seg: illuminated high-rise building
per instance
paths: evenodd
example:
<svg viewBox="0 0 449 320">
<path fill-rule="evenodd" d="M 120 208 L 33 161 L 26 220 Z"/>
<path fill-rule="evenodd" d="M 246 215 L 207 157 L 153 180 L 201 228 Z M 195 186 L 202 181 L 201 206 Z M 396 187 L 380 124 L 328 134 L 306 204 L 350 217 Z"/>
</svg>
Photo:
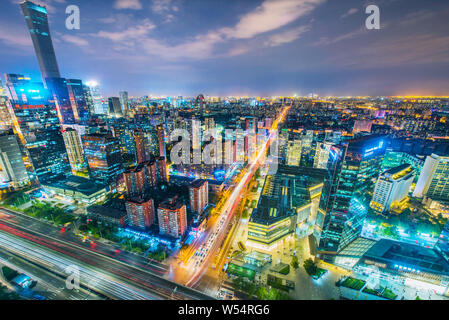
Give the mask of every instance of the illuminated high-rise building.
<svg viewBox="0 0 449 320">
<path fill-rule="evenodd" d="M 370 206 L 374 211 L 381 213 L 387 212 L 393 204 L 397 204 L 406 199 L 414 178 L 414 172 L 410 165 L 404 164 L 394 168 L 390 169 L 382 173 L 377 180 Z"/>
<path fill-rule="evenodd" d="M 75 124 L 75 119 L 74 110 L 70 97 L 69 90 L 67 84 L 67 80 L 63 78 L 46 78 L 45 82 L 47 87 L 51 93 L 56 104 L 59 115 L 60 116 L 61 124 Z"/>
<path fill-rule="evenodd" d="M 12 130 L 0 132 L 0 183 L 2 184 L 6 182 L 10 184 L 12 187 L 17 188 L 22 187 L 28 184 L 29 180 L 23 160 L 22 154 L 17 139 Z"/>
<path fill-rule="evenodd" d="M 67 79 L 61 78 L 53 45 L 50 33 L 46 8 L 42 6 L 37 5 L 30 1 L 25 1 L 20 4 L 28 29 L 30 33 L 44 84 L 49 90 L 56 104 L 61 119 L 61 123 L 66 124 L 75 124 L 75 119 L 67 87 Z"/>
<path fill-rule="evenodd" d="M 182 236 L 186 230 L 187 226 L 187 221 L 186 206 L 178 201 L 174 198 L 165 201 L 160 204 L 157 210 L 158 214 L 159 229 L 160 233 L 165 235 L 169 235 L 175 238 L 178 238 Z"/>
<path fill-rule="evenodd" d="M 49 92 L 41 82 L 31 82 L 29 78 L 22 75 L 14 74 L 6 74 L 6 84 L 10 101 L 14 126 L 17 133 L 29 156 L 31 169 L 30 179 L 38 178 L 40 182 L 60 177 L 69 172 L 70 168 L 62 135 L 56 107 L 52 100 Z"/>
<path fill-rule="evenodd" d="M 166 158 L 164 157 L 158 157 L 156 160 L 157 173 L 158 181 L 163 182 L 163 183 L 168 181 L 167 168 L 166 162 Z"/>
<path fill-rule="evenodd" d="M 208 204 L 209 199 L 208 198 L 208 184 L 207 180 L 196 180 L 190 184 L 189 189 L 189 193 L 190 207 L 193 212 L 199 215 L 201 215 Z"/>
<path fill-rule="evenodd" d="M 8 109 L 8 99 L 5 92 L 5 95 L 0 95 L 0 130 L 7 130 L 11 128 L 12 128 L 12 123 L 11 116 Z M 1 82 L 0 85 L 1 87 Z"/>
<path fill-rule="evenodd" d="M 296 140 L 289 140 L 287 143 L 287 165 L 294 166 L 298 166 L 300 165 L 302 145 L 302 141 L 298 139 L 294 139 Z"/>
<path fill-rule="evenodd" d="M 145 168 L 142 164 L 138 166 L 127 169 L 124 173 L 124 179 L 128 197 L 129 196 L 135 196 L 142 195 L 146 192 L 145 175 Z"/>
<path fill-rule="evenodd" d="M 161 157 L 166 157 L 165 135 L 165 133 L 164 127 L 162 124 L 158 124 L 156 128 L 158 145 L 159 155 Z"/>
<path fill-rule="evenodd" d="M 72 168 L 72 172 L 81 170 L 85 164 L 82 146 L 77 131 L 71 128 L 66 128 L 62 133 L 67 152 L 71 168 Z"/>
<path fill-rule="evenodd" d="M 83 125 L 87 125 L 90 117 L 90 112 L 88 103 L 86 100 L 86 96 L 83 84 L 81 80 L 75 79 L 67 79 L 67 86 L 72 107 L 76 123 Z"/>
<path fill-rule="evenodd" d="M 37 5 L 30 1 L 25 1 L 19 4 L 27 24 L 28 29 L 30 33 L 42 76 L 42 80 L 46 83 L 46 78 L 61 78 L 54 49 L 50 33 L 46 8 L 42 6 Z"/>
<path fill-rule="evenodd" d="M 91 81 L 86 83 L 90 91 L 90 93 L 92 100 L 94 108 L 94 113 L 97 114 L 108 114 L 109 106 L 108 102 L 103 98 L 100 92 L 99 86 L 97 82 L 93 81 Z"/>
<path fill-rule="evenodd" d="M 376 136 L 367 136 L 362 138 L 348 141 L 331 147 L 327 170 L 327 175 L 320 202 L 320 206 L 317 218 L 317 224 L 323 226 L 318 250 L 324 260 L 333 261 L 335 255 L 360 235 L 367 212 L 367 208 L 370 201 L 370 194 L 373 190 L 380 171 L 385 149 L 384 138 Z"/>
<path fill-rule="evenodd" d="M 314 168 L 318 168 L 325 169 L 327 166 L 328 161 L 329 157 L 330 148 L 332 147 L 332 143 L 326 142 L 322 142 L 324 143 L 318 143 L 316 149 L 314 160 Z"/>
<path fill-rule="evenodd" d="M 122 156 L 121 156 L 119 143 L 117 139 L 113 137 L 111 132 L 103 132 L 91 133 L 83 135 L 82 138 L 85 156 L 88 163 L 90 175 L 94 179 L 111 186 L 114 188 L 116 186 L 124 171 L 122 161 Z"/>
<path fill-rule="evenodd" d="M 201 148 L 201 121 L 197 119 L 192 119 L 191 129 L 192 145 L 192 149 L 195 150 L 200 150 Z"/>
<path fill-rule="evenodd" d="M 413 196 L 421 198 L 425 196 L 433 200 L 444 201 L 449 201 L 449 157 L 433 154 L 427 157 L 424 164 L 414 191 Z"/>
<path fill-rule="evenodd" d="M 133 198 L 126 201 L 127 220 L 129 225 L 136 228 L 141 229 L 148 229 L 153 224 L 155 216 L 155 212 L 154 203 L 153 199 L 146 199 L 140 197 L 136 198 Z"/>
<path fill-rule="evenodd" d="M 122 109 L 119 97 L 110 97 L 108 98 L 109 110 L 109 114 L 116 115 L 122 115 Z"/>
<path fill-rule="evenodd" d="M 122 107 L 122 114 L 127 114 L 127 113 L 129 109 L 129 103 L 128 92 L 126 91 L 123 91 L 119 92 L 120 99 L 120 103 Z"/>
<path fill-rule="evenodd" d="M 133 134 L 135 144 L 136 158 L 138 164 L 146 161 L 150 160 L 151 155 L 150 150 L 151 152 L 148 136 L 143 130 L 139 129 L 138 129 L 134 131 L 134 136 Z"/>
</svg>

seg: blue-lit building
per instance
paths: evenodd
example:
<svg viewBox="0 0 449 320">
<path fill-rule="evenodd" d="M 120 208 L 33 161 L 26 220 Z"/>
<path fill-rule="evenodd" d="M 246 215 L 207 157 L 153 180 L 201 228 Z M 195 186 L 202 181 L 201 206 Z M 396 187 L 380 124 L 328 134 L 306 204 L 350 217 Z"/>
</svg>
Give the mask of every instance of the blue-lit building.
<svg viewBox="0 0 449 320">
<path fill-rule="evenodd" d="M 54 100 L 56 104 L 57 108 L 62 124 L 75 124 L 75 118 L 74 114 L 67 84 L 67 80 L 63 78 L 46 78 L 45 81 L 47 87 L 51 93 Z"/>
<path fill-rule="evenodd" d="M 384 138 L 377 136 L 366 136 L 361 138 L 347 141 L 331 147 L 327 169 L 327 175 L 320 202 L 317 224 L 322 226 L 322 232 L 319 241 L 318 252 L 324 260 L 333 261 L 336 254 L 358 237 L 361 233 L 370 199 L 369 192 L 373 190 L 375 183 L 380 171 L 385 150 Z"/>
<path fill-rule="evenodd" d="M 21 141 L 25 146 L 31 163 L 27 163 L 30 169 L 30 179 L 38 178 L 40 182 L 63 176 L 71 171 L 68 160 L 55 105 L 51 99 L 49 91 L 44 86 L 41 82 L 31 82 L 29 78 L 22 75 L 14 74 L 6 74 L 6 85 L 10 100 L 15 130 Z"/>
<path fill-rule="evenodd" d="M 32 39 L 36 55 L 45 87 L 50 91 L 52 97 L 55 101 L 61 119 L 61 123 L 66 124 L 75 124 L 75 119 L 67 85 L 67 80 L 61 77 L 50 33 L 48 21 L 47 11 L 45 7 L 37 5 L 30 1 L 23 1 L 20 5 Z"/>
<path fill-rule="evenodd" d="M 45 82 L 47 78 L 60 78 L 60 74 L 50 33 L 46 8 L 42 6 L 37 5 L 30 1 L 23 1 L 20 5 L 31 36 L 41 72 L 43 81 Z"/>
<path fill-rule="evenodd" d="M 75 120 L 78 123 L 82 125 L 87 125 L 89 121 L 90 117 L 90 112 L 88 103 L 86 100 L 86 96 L 83 84 L 81 80 L 77 79 L 67 79 L 67 86 Z"/>
<path fill-rule="evenodd" d="M 95 180 L 115 188 L 118 182 L 121 178 L 124 171 L 122 157 L 120 151 L 120 146 L 118 140 L 114 137 L 110 131 L 104 131 L 100 132 L 86 134 L 82 136 L 85 157 L 88 163 L 90 176 Z"/>
</svg>

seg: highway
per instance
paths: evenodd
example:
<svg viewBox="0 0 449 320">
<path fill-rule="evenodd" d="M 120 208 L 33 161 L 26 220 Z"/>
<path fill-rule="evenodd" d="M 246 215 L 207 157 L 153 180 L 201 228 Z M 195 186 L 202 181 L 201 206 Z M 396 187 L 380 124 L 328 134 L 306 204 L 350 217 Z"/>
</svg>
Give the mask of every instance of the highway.
<svg viewBox="0 0 449 320">
<path fill-rule="evenodd" d="M 10 215 L 1 208 L 0 225 L 0 248 L 6 250 L 51 270 L 61 275 L 65 275 L 67 267 L 74 266 L 80 270 L 80 281 L 83 286 L 111 299 L 135 300 L 142 299 L 146 300 L 163 299 L 210 299 L 212 298 L 195 290 L 181 286 L 173 282 L 156 275 L 150 271 L 126 263 L 98 252 L 93 248 L 86 248 L 78 244 L 32 230 L 16 222 L 17 216 Z"/>
<path fill-rule="evenodd" d="M 225 235 L 236 208 L 243 195 L 243 192 L 254 174 L 264 161 L 268 148 L 276 137 L 278 124 L 282 122 L 289 108 L 285 106 L 279 117 L 274 122 L 267 139 L 257 154 L 256 158 L 247 165 L 242 171 L 242 176 L 239 181 L 230 194 L 217 217 L 211 218 L 211 222 L 205 232 L 190 245 L 190 251 L 196 251 L 188 260 L 183 262 L 173 261 L 173 267 L 176 271 L 174 276 L 176 280 L 190 287 L 194 287 L 207 270 L 210 265 L 212 259 L 218 254 Z"/>
</svg>

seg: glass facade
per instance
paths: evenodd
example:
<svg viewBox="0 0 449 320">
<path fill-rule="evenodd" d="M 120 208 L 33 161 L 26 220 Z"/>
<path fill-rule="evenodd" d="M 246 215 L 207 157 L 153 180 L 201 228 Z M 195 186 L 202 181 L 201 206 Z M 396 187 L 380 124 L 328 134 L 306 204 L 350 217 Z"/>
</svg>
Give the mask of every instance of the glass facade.
<svg viewBox="0 0 449 320">
<path fill-rule="evenodd" d="M 331 147 L 328 165 L 328 173 L 320 204 L 320 211 L 324 216 L 323 229 L 318 250 L 322 253 L 325 260 L 332 260 L 334 255 L 360 235 L 367 212 L 367 205 L 370 200 L 370 192 L 374 188 L 375 182 L 381 170 L 381 165 L 385 151 L 385 144 L 383 139 L 379 137 L 367 137 L 349 141 L 340 145 Z"/>
<path fill-rule="evenodd" d="M 38 61 L 42 76 L 43 81 L 46 81 L 46 78 L 60 78 L 60 74 L 55 53 L 50 34 L 49 28 L 46 8 L 35 4 L 29 1 L 23 1 L 20 5 L 28 27 L 31 36 Z"/>
<path fill-rule="evenodd" d="M 85 157 L 88 163 L 90 176 L 94 179 L 111 186 L 115 187 L 122 174 L 124 171 L 122 162 L 122 157 L 120 152 L 120 148 L 118 140 L 112 136 L 110 132 L 87 134 L 82 136 Z"/>
<path fill-rule="evenodd" d="M 12 74 L 6 75 L 7 86 L 10 96 L 12 110 L 14 114 L 13 120 L 17 134 L 29 153 L 34 173 L 31 177 L 35 174 L 41 182 L 46 180 L 60 177 L 70 171 L 68 160 L 55 105 L 51 99 L 48 90 L 44 88 L 43 83 L 34 83 L 22 75 Z"/>
</svg>

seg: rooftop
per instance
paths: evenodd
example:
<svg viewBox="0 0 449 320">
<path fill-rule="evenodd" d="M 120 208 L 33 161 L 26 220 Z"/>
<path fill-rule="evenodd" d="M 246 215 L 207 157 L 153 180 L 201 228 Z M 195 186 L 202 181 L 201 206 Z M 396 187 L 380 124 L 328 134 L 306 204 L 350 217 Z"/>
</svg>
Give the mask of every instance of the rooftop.
<svg viewBox="0 0 449 320">
<path fill-rule="evenodd" d="M 391 268 L 395 268 L 397 265 L 421 272 L 435 273 L 449 275 L 449 264 L 433 249 L 387 239 L 382 239 L 375 244 L 363 255 L 362 260 L 372 260 L 387 264 Z"/>
<path fill-rule="evenodd" d="M 106 188 L 106 186 L 102 184 L 92 180 L 78 176 L 71 175 L 66 178 L 62 180 L 47 181 L 43 183 L 44 187 L 50 187 L 66 190 L 70 190 L 76 192 L 81 193 L 87 196 L 92 195 Z"/>
<path fill-rule="evenodd" d="M 324 179 L 325 170 L 321 169 L 303 168 L 290 166 L 280 165 L 276 174 L 267 176 L 264 185 L 263 190 L 256 209 L 252 213 L 250 220 L 252 222 L 269 225 L 281 220 L 289 216 L 296 214 L 296 210 L 305 206 L 311 203 L 310 189 L 323 183 Z"/>
</svg>

